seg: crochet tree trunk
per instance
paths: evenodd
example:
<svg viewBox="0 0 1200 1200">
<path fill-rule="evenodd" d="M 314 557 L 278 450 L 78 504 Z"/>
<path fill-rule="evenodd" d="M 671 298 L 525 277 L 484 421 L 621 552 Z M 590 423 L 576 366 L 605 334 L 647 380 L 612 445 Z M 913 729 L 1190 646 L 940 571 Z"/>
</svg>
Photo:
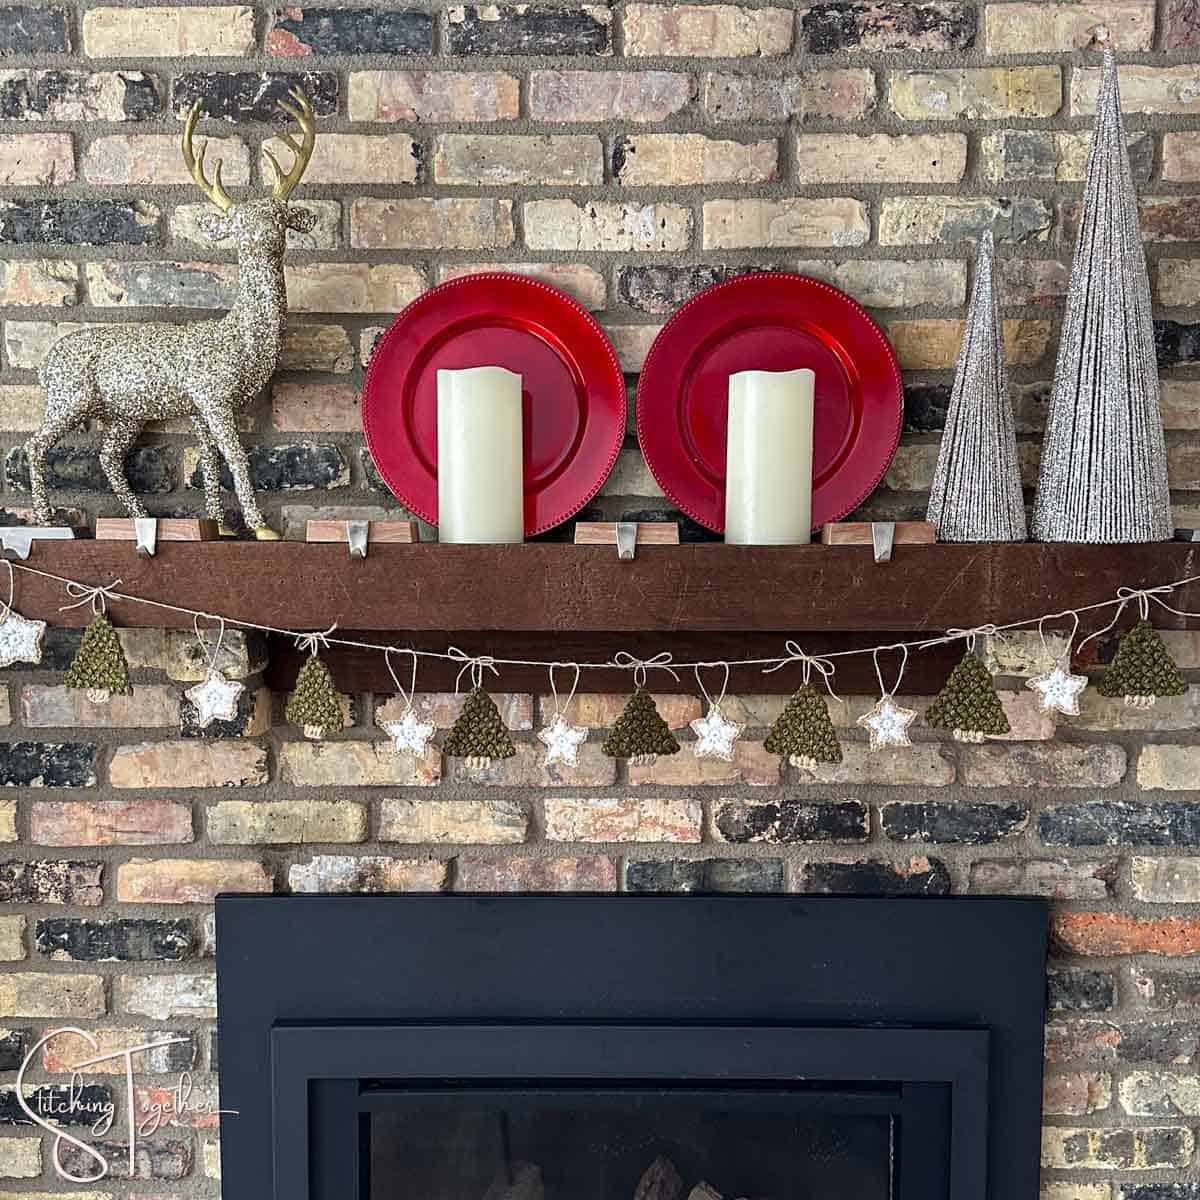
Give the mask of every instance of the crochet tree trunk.
<svg viewBox="0 0 1200 1200">
<path fill-rule="evenodd" d="M 116 630 L 105 613 L 98 613 L 84 631 L 79 649 L 65 676 L 64 683 L 68 688 L 85 690 L 88 700 L 97 703 L 106 702 L 114 695 L 128 695 L 132 693 L 127 664 Z"/>
<path fill-rule="evenodd" d="M 302 728 L 306 737 L 317 740 L 341 730 L 344 724 L 344 713 L 341 699 L 328 668 L 316 655 L 310 655 L 299 672 L 293 692 L 286 707 L 285 714 L 288 721 Z"/>
<path fill-rule="evenodd" d="M 842 761 L 843 755 L 825 700 L 812 684 L 801 686 L 788 701 L 783 711 L 773 724 L 765 742 L 767 752 L 785 757 L 795 767 L 813 769 L 820 763 L 837 763 Z"/>
<path fill-rule="evenodd" d="M 1100 694 L 1109 698 L 1124 697 L 1126 704 L 1149 709 L 1159 696 L 1174 696 L 1186 693 L 1187 684 L 1159 634 L 1147 619 L 1141 619 L 1121 640 L 1112 663 L 1105 673 L 1098 687 Z"/>
<path fill-rule="evenodd" d="M 466 695 L 461 713 L 453 725 L 444 745 L 445 755 L 466 759 L 468 767 L 484 767 L 494 759 L 512 757 L 517 752 L 494 702 L 482 688 L 475 687 Z"/>
<path fill-rule="evenodd" d="M 636 764 L 650 762 L 660 755 L 671 755 L 679 752 L 680 746 L 666 722 L 659 713 L 652 695 L 643 687 L 637 687 L 603 742 L 601 751 L 609 757 L 628 759 Z"/>
<path fill-rule="evenodd" d="M 967 742 L 982 742 L 985 736 L 1001 735 L 1010 732 L 1010 725 L 994 686 L 991 674 L 975 654 L 969 650 L 954 668 L 945 686 L 926 712 L 926 720 L 931 727 L 951 730 L 956 740 Z"/>
</svg>

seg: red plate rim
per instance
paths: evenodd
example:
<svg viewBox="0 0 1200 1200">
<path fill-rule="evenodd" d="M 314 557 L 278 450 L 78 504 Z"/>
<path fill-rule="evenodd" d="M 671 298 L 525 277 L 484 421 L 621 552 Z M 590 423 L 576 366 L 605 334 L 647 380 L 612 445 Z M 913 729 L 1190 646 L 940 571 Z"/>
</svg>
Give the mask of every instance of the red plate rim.
<svg viewBox="0 0 1200 1200">
<path fill-rule="evenodd" d="M 616 352 L 602 326 L 585 306 L 563 290 L 536 278 L 513 272 L 490 271 L 461 276 L 438 284 L 424 292 L 398 313 L 374 346 L 364 378 L 361 421 L 368 450 L 381 477 L 397 499 L 419 518 L 436 527 L 437 522 L 432 510 L 409 502 L 380 465 L 372 444 L 374 440 L 368 415 L 372 402 L 372 379 L 382 360 L 381 350 L 392 339 L 400 336 L 403 322 L 426 305 L 440 300 L 442 296 L 464 286 L 476 286 L 483 281 L 499 281 L 546 293 L 581 317 L 596 336 L 608 359 L 615 391 L 624 399 L 626 392 L 624 373 Z M 533 525 L 526 524 L 524 536 L 528 538 L 546 532 L 568 520 L 598 494 L 617 462 L 625 439 L 626 421 L 624 416 L 616 425 L 614 441 L 604 470 L 598 481 L 573 507 Z"/>
<path fill-rule="evenodd" d="M 671 316 L 655 338 L 639 373 L 635 407 L 639 447 L 643 447 L 643 389 L 649 377 L 655 356 L 666 342 L 673 327 L 695 306 L 726 290 L 747 286 L 764 279 L 791 284 L 801 284 L 805 287 L 828 293 L 830 297 L 854 311 L 879 340 L 881 349 L 890 364 L 899 402 L 891 448 L 887 461 L 872 481 L 845 511 L 830 520 L 839 520 L 864 502 L 878 487 L 887 473 L 898 447 L 903 426 L 904 406 L 903 378 L 895 352 L 881 326 L 860 303 L 847 293 L 824 281 L 795 272 L 766 271 L 745 274 L 710 285 L 690 299 Z M 725 526 L 723 512 L 717 524 L 710 523 L 672 493 L 643 448 L 642 457 L 655 480 L 668 498 L 693 521 L 712 532 L 723 533 Z"/>
</svg>

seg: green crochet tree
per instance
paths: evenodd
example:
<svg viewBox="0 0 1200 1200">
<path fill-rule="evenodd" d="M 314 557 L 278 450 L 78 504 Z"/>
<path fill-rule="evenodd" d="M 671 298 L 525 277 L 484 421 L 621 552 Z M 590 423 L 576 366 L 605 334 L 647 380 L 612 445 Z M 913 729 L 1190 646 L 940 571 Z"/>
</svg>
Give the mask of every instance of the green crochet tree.
<svg viewBox="0 0 1200 1200">
<path fill-rule="evenodd" d="M 659 713 L 652 696 L 644 687 L 638 686 L 603 741 L 602 752 L 609 757 L 626 758 L 635 763 L 649 762 L 660 755 L 672 755 L 679 752 L 680 746 L 666 722 Z"/>
<path fill-rule="evenodd" d="M 64 681 L 66 688 L 85 690 L 88 700 L 96 703 L 106 702 L 114 695 L 130 695 L 132 691 L 127 662 L 116 630 L 106 614 L 102 612 L 95 616 L 84 632 L 79 649 L 66 673 Z"/>
<path fill-rule="evenodd" d="M 466 759 L 468 767 L 484 767 L 494 759 L 513 757 L 517 752 L 493 699 L 480 687 L 474 687 L 466 695 L 461 713 L 452 726 L 443 748 L 446 755 Z"/>
<path fill-rule="evenodd" d="M 329 670 L 316 654 L 311 654 L 299 672 L 294 689 L 286 707 L 285 714 L 288 721 L 302 728 L 306 737 L 317 740 L 341 730 L 344 725 L 344 713 L 341 699 Z"/>
<path fill-rule="evenodd" d="M 1121 640 L 1112 663 L 1105 673 L 1098 687 L 1100 694 L 1109 698 L 1123 696 L 1127 704 L 1145 708 L 1152 706 L 1157 697 L 1181 695 L 1187 691 L 1187 684 L 1159 634 L 1147 619 L 1140 619 Z"/>
<path fill-rule="evenodd" d="M 813 685 L 806 684 L 793 694 L 771 728 L 765 741 L 765 748 L 770 753 L 786 757 L 793 766 L 812 770 L 820 763 L 837 763 L 842 761 L 843 755 L 825 700 Z"/>
<path fill-rule="evenodd" d="M 985 736 L 1007 734 L 1011 727 L 995 689 L 991 674 L 979 658 L 971 651 L 967 651 L 952 671 L 945 686 L 926 711 L 926 721 L 932 727 L 951 730 L 956 740 L 967 742 L 982 742 Z"/>
</svg>

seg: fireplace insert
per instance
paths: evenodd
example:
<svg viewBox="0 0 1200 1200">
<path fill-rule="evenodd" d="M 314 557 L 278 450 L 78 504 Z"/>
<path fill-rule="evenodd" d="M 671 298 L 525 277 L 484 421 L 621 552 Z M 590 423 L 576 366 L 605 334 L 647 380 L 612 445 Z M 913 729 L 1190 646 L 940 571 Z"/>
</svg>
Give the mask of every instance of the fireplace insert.
<svg viewBox="0 0 1200 1200">
<path fill-rule="evenodd" d="M 740 896 L 378 896 L 220 897 L 217 902 L 221 1109 L 222 1177 L 229 1200 L 430 1200 L 1034 1200 L 1037 1196 L 1047 907 L 1029 899 Z"/>
</svg>

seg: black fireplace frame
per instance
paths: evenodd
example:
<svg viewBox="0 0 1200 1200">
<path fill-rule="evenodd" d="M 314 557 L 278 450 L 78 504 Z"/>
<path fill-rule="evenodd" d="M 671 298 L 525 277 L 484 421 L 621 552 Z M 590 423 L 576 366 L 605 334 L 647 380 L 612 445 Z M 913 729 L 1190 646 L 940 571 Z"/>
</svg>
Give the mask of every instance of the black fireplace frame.
<svg viewBox="0 0 1200 1200">
<path fill-rule="evenodd" d="M 1003 898 L 529 896 L 228 896 L 217 898 L 221 1106 L 238 1111 L 221 1125 L 223 1196 L 236 1200 L 366 1200 L 365 1122 L 372 1109 L 476 1089 L 617 1091 L 671 1088 L 738 1093 L 772 1088 L 820 1111 L 885 1112 L 897 1117 L 896 1178 L 899 1200 L 1035 1200 L 1038 1187 L 1046 910 L 1042 901 Z"/>
</svg>

